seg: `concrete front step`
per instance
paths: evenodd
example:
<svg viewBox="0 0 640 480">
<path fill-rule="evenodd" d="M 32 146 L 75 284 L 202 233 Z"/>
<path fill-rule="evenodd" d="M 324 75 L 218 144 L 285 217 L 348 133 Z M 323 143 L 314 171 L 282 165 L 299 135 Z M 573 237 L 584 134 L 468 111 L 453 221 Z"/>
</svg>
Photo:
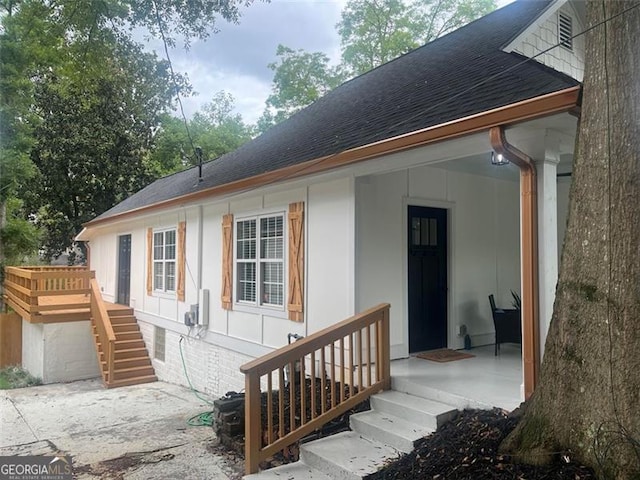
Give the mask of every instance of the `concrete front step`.
<svg viewBox="0 0 640 480">
<path fill-rule="evenodd" d="M 327 475 L 300 462 L 284 465 L 243 477 L 246 480 L 329 480 L 333 479 Z"/>
<path fill-rule="evenodd" d="M 493 409 L 494 405 L 482 402 L 460 395 L 444 391 L 408 380 L 400 377 L 392 377 L 391 382 L 392 391 L 407 393 L 419 397 L 431 399 L 454 407 L 460 410 L 468 408 L 481 409 Z"/>
<path fill-rule="evenodd" d="M 252 480 L 271 479 L 317 479 L 360 479 L 376 472 L 388 462 L 404 454 L 412 451 L 416 442 L 456 415 L 457 411 L 455 406 L 431 399 L 393 390 L 388 390 L 372 396 L 370 400 L 372 410 L 351 415 L 350 420 L 351 431 L 342 433 L 300 445 L 300 461 L 293 464 L 275 468 L 246 477 Z"/>
<path fill-rule="evenodd" d="M 361 479 L 376 472 L 388 462 L 396 459 L 402 454 L 393 447 L 365 438 L 358 433 L 351 431 L 344 432 L 311 442 L 300 446 L 300 461 L 305 464 L 333 478 L 356 480 Z"/>
<path fill-rule="evenodd" d="M 400 418 L 394 415 L 387 414 L 373 410 L 355 414 L 350 416 L 350 425 L 353 430 L 370 439 L 384 439 L 384 443 L 404 453 L 409 453 L 414 449 L 416 442 L 434 431 L 433 429 L 416 424 Z"/>
<path fill-rule="evenodd" d="M 435 430 L 441 425 L 452 418 L 456 415 L 457 409 L 451 405 L 402 392 L 391 390 L 371 396 L 371 409 L 388 414 L 393 415 L 417 425 Z"/>
</svg>

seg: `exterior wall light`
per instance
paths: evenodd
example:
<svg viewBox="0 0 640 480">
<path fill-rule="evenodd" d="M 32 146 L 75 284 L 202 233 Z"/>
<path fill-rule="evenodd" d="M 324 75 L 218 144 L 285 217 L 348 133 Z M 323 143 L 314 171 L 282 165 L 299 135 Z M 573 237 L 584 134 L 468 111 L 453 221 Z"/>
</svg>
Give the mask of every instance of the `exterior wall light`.
<svg viewBox="0 0 640 480">
<path fill-rule="evenodd" d="M 509 164 L 509 160 L 506 158 L 501 154 L 496 154 L 496 152 L 495 151 L 491 151 L 491 164 L 497 166 L 501 166 Z"/>
</svg>

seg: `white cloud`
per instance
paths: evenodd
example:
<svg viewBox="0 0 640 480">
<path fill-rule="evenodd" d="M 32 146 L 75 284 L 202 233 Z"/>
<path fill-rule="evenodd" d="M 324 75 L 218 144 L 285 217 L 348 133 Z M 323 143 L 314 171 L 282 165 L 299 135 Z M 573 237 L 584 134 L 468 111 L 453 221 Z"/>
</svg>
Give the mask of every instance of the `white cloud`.
<svg viewBox="0 0 640 480">
<path fill-rule="evenodd" d="M 254 123 L 263 112 L 265 100 L 270 93 L 273 73 L 266 65 L 277 60 L 275 53 L 278 43 L 296 49 L 325 52 L 336 63 L 340 55 L 339 38 L 334 26 L 340 18 L 340 12 L 345 0 L 322 1 L 318 0 L 299 0 L 295 1 L 273 0 L 269 3 L 257 2 L 245 9 L 238 25 L 223 23 L 217 25 L 220 31 L 203 41 L 194 41 L 188 52 L 179 46 L 170 52 L 175 71 L 187 74 L 198 96 L 182 99 L 186 114 L 190 116 L 204 103 L 208 102 L 217 91 L 224 90 L 232 94 L 236 100 L 236 111 L 241 113 L 246 123 Z M 163 47 L 158 41 L 148 42 L 148 48 L 156 50 L 159 57 L 165 58 Z"/>
</svg>

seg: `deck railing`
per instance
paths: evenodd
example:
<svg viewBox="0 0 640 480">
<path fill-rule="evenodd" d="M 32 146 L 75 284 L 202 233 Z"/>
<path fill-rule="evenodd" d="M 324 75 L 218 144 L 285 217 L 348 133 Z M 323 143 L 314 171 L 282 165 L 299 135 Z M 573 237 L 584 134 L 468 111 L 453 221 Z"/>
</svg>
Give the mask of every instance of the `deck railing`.
<svg viewBox="0 0 640 480">
<path fill-rule="evenodd" d="M 98 283 L 96 279 L 92 278 L 90 282 L 91 298 L 91 313 L 102 349 L 103 359 L 100 358 L 98 358 L 100 365 L 103 380 L 107 383 L 113 379 L 115 352 L 115 343 L 116 339 L 108 313 L 102 297 Z M 100 363 L 104 360 L 106 363 L 106 368 Z"/>
<path fill-rule="evenodd" d="M 245 469 L 247 474 L 256 473 L 261 461 L 280 451 L 354 407 L 378 391 L 390 388 L 389 304 L 382 304 L 377 306 L 241 366 L 241 370 L 245 375 Z M 263 394 L 262 386 L 266 387 Z"/>
<path fill-rule="evenodd" d="M 95 273 L 85 267 L 43 266 L 33 267 L 5 267 L 4 293 L 7 304 L 25 319 L 33 323 L 56 321 L 88 320 L 89 304 L 88 295 L 90 291 L 89 284 Z"/>
</svg>

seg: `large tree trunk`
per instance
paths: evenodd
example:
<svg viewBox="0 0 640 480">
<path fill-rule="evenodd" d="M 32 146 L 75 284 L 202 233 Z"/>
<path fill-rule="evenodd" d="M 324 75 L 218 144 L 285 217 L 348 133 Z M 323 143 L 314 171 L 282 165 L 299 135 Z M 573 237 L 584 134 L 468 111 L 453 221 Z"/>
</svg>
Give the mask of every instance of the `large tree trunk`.
<svg viewBox="0 0 640 480">
<path fill-rule="evenodd" d="M 522 455 L 525 461 L 538 463 L 561 451 L 595 468 L 600 478 L 623 479 L 640 478 L 640 102 L 640 3 L 613 0 L 587 2 L 587 25 L 592 26 L 613 18 L 587 34 L 583 105 L 573 172 L 568 222 L 552 321 L 546 344 L 539 385 L 527 406 L 522 421 L 503 445 L 503 450 Z"/>
</svg>

